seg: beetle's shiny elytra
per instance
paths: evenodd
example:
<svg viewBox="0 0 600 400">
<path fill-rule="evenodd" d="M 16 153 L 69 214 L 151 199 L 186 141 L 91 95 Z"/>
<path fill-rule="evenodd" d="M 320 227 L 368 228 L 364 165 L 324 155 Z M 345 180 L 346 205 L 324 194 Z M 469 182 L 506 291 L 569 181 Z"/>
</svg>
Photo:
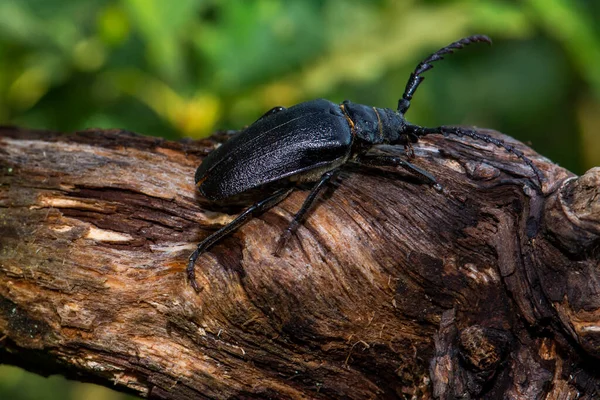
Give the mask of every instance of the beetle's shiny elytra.
<svg viewBox="0 0 600 400">
<path fill-rule="evenodd" d="M 295 182 L 317 182 L 279 240 L 274 253 L 279 254 L 321 191 L 339 168 L 349 162 L 366 165 L 402 167 L 432 185 L 437 185 L 435 178 L 426 171 L 399 157 L 366 154 L 370 149 L 379 144 L 402 144 L 407 149 L 421 137 L 430 134 L 466 136 L 499 146 L 523 160 L 533 171 L 541 184 L 542 176 L 531 160 L 518 150 L 502 141 L 464 128 L 443 126 L 428 128 L 408 123 L 404 117 L 409 108 L 413 95 L 423 79 L 422 73 L 432 68 L 432 62 L 443 59 L 443 56 L 474 42 L 492 42 L 487 36 L 475 35 L 457 41 L 437 51 L 421 62 L 410 76 L 403 95 L 399 101 L 397 110 L 367 106 L 346 101 L 339 105 L 323 99 L 308 101 L 289 108 L 275 107 L 245 129 L 209 154 L 198 168 L 195 175 L 196 185 L 202 196 L 212 202 L 225 203 L 253 189 L 269 188 L 268 196 L 251 206 L 231 222 L 204 239 L 190 257 L 187 272 L 190 283 L 196 291 L 201 290 L 195 279 L 195 261 L 206 249 L 239 227 L 257 214 L 269 209 L 287 197 L 293 191 Z"/>
</svg>

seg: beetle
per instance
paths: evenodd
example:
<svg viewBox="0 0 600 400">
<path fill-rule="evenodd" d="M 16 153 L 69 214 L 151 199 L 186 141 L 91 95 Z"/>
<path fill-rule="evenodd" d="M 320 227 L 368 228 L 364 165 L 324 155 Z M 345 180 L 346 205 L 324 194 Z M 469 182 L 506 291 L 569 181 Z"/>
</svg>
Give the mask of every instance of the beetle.
<svg viewBox="0 0 600 400">
<path fill-rule="evenodd" d="M 524 161 L 533 171 L 541 185 L 542 175 L 535 165 L 520 151 L 501 140 L 465 128 L 444 126 L 429 128 L 411 124 L 404 118 L 415 92 L 423 80 L 421 74 L 434 66 L 430 63 L 443 59 L 443 56 L 475 42 L 492 43 L 486 35 L 475 35 L 458 40 L 432 54 L 419 63 L 409 78 L 404 92 L 398 103 L 397 110 L 367 106 L 346 101 L 339 105 L 324 99 L 308 101 L 289 108 L 276 107 L 267 112 L 252 124 L 211 152 L 203 161 L 195 173 L 196 186 L 203 197 L 216 204 L 226 204 L 249 192 L 262 189 L 268 191 L 268 196 L 253 204 L 232 221 L 203 240 L 189 258 L 187 276 L 193 288 L 197 291 L 201 290 L 195 279 L 195 263 L 198 257 L 212 245 L 241 226 L 255 215 L 270 209 L 287 197 L 300 182 L 316 182 L 301 207 L 278 240 L 274 254 L 278 255 L 314 203 L 318 195 L 341 167 L 350 162 L 372 166 L 387 166 L 402 167 L 432 185 L 437 185 L 435 178 L 428 172 L 399 157 L 367 154 L 370 149 L 381 144 L 404 145 L 409 157 L 414 156 L 411 145 L 421 137 L 430 134 L 465 136 L 501 147 Z"/>
</svg>

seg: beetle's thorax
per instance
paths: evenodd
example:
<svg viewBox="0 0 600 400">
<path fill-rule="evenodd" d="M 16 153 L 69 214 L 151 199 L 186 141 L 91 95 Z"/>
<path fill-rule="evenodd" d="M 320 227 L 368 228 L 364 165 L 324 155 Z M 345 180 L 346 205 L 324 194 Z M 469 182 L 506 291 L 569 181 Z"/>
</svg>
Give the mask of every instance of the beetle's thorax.
<svg viewBox="0 0 600 400">
<path fill-rule="evenodd" d="M 396 111 L 390 109 L 373 107 L 360 104 L 356 104 L 346 100 L 340 106 L 341 110 L 347 118 L 355 138 L 355 145 L 363 145 L 370 146 L 378 144 L 391 143 L 397 143 L 401 141 L 401 136 L 405 123 L 404 117 Z"/>
</svg>

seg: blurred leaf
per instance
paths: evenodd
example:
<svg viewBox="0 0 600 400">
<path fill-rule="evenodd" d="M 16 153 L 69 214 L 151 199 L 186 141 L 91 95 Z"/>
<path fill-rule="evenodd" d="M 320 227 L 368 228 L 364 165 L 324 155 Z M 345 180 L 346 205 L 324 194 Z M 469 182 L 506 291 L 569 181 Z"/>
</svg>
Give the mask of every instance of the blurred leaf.
<svg viewBox="0 0 600 400">
<path fill-rule="evenodd" d="M 7 94 L 8 100 L 14 104 L 14 106 L 20 109 L 27 109 L 37 102 L 46 92 L 48 88 L 49 80 L 46 71 L 42 68 L 34 67 L 24 71 L 20 76 L 16 78 L 10 87 Z"/>
<path fill-rule="evenodd" d="M 472 8 L 473 17 L 472 19 L 473 25 L 476 29 L 484 31 L 486 34 L 491 35 L 499 34 L 505 37 L 522 38 L 530 37 L 533 34 L 534 26 L 527 12 L 517 3 L 489 0 L 485 2 L 474 2 Z"/>
<path fill-rule="evenodd" d="M 577 111 L 582 130 L 582 142 L 584 171 L 595 166 L 600 166 L 600 103 L 597 98 L 592 98 L 591 96 L 582 99 L 578 105 Z"/>
<path fill-rule="evenodd" d="M 214 82 L 208 85 L 212 87 L 221 87 L 226 91 L 237 90 L 285 71 L 316 56 L 322 48 L 324 40 L 322 18 L 319 14 L 319 8 L 311 2 L 292 1 L 288 3 L 271 0 L 260 0 L 252 2 L 241 0 L 235 0 L 227 3 L 227 7 L 218 7 L 212 11 L 216 14 L 214 21 L 202 24 L 194 39 L 195 45 L 210 61 L 214 69 Z"/>
<path fill-rule="evenodd" d="M 491 50 L 470 49 L 450 57 L 427 74 L 409 114 L 410 121 L 428 123 L 459 121 L 500 128 L 513 135 L 534 138 L 566 130 L 575 137 L 582 125 L 573 107 L 590 89 L 596 99 L 600 98 L 600 56 L 598 4 L 584 0 L 529 0 L 521 3 L 508 0 L 411 0 L 400 2 L 392 0 L 255 0 L 182 0 L 174 3 L 156 0 L 0 0 L 0 121 L 66 130 L 97 124 L 104 127 L 119 126 L 164 135 L 205 135 L 217 128 L 242 127 L 276 104 L 289 105 L 321 96 L 338 102 L 344 99 L 393 108 L 415 63 L 441 46 L 471 33 L 491 34 L 496 44 Z M 543 146 L 555 146 L 548 154 L 561 153 L 561 146 L 545 139 Z M 568 165 L 576 169 L 577 154 L 565 155 Z M 554 109 L 561 109 L 562 120 L 557 123 Z"/>
<path fill-rule="evenodd" d="M 128 37 L 131 29 L 129 21 L 124 10 L 116 5 L 109 5 L 102 11 L 98 17 L 97 24 L 98 22 L 98 29 L 100 38 L 108 45 L 116 46 L 123 43 Z"/>
<path fill-rule="evenodd" d="M 41 22 L 29 12 L 26 8 L 14 1 L 0 2 L 0 33 L 3 37 L 26 44 L 35 44 L 44 39 L 42 32 L 42 26 Z"/>
<path fill-rule="evenodd" d="M 162 76 L 172 82 L 179 82 L 186 72 L 180 39 L 186 32 L 186 26 L 193 21 L 200 3 L 195 0 L 178 0 L 175 7 L 171 2 L 160 0 L 123 0 L 125 6 L 131 17 L 132 21 L 139 31 L 143 35 L 149 61 L 155 67 Z"/>
<path fill-rule="evenodd" d="M 94 71 L 102 67 L 106 60 L 106 51 L 102 43 L 95 38 L 81 40 L 73 47 L 73 62 L 75 66 L 84 71 Z"/>
<path fill-rule="evenodd" d="M 540 19 L 546 28 L 548 34 L 556 38 L 567 50 L 571 58 L 576 64 L 581 74 L 591 85 L 595 93 L 596 97 L 600 99 L 600 53 L 600 36 L 596 30 L 600 21 L 597 15 L 586 13 L 578 2 L 563 0 L 527 0 L 532 10 Z"/>
</svg>

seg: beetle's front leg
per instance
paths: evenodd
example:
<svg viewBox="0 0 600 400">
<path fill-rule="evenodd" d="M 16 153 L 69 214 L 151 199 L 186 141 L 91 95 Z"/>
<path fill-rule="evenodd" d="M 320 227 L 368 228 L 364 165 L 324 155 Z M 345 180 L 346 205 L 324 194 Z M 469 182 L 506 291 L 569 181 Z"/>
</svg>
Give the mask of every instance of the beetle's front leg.
<svg viewBox="0 0 600 400">
<path fill-rule="evenodd" d="M 395 156 L 381 155 L 361 155 L 355 160 L 360 164 L 372 166 L 392 166 L 396 167 L 399 166 L 420 178 L 427 183 L 432 186 L 437 190 L 441 190 L 441 186 L 433 176 L 428 172 L 418 167 L 407 161 Z"/>
<path fill-rule="evenodd" d="M 272 253 L 278 257 L 291 236 L 298 228 L 302 220 L 311 207 L 314 203 L 318 195 L 323 189 L 327 183 L 334 175 L 337 169 L 334 169 L 323 174 L 318 183 L 314 186 L 302 205 L 299 211 L 297 212 L 285 231 L 281 235 L 277 243 L 275 251 Z"/>
<path fill-rule="evenodd" d="M 201 291 L 195 279 L 195 263 L 198 257 L 211 246 L 224 237 L 238 228 L 255 215 L 263 212 L 273 207 L 286 198 L 295 188 L 291 188 L 283 188 L 278 190 L 273 194 L 265 199 L 254 204 L 237 217 L 231 222 L 210 235 L 197 245 L 197 249 L 190 255 L 187 270 L 187 274 L 191 285 L 197 293 Z"/>
</svg>

